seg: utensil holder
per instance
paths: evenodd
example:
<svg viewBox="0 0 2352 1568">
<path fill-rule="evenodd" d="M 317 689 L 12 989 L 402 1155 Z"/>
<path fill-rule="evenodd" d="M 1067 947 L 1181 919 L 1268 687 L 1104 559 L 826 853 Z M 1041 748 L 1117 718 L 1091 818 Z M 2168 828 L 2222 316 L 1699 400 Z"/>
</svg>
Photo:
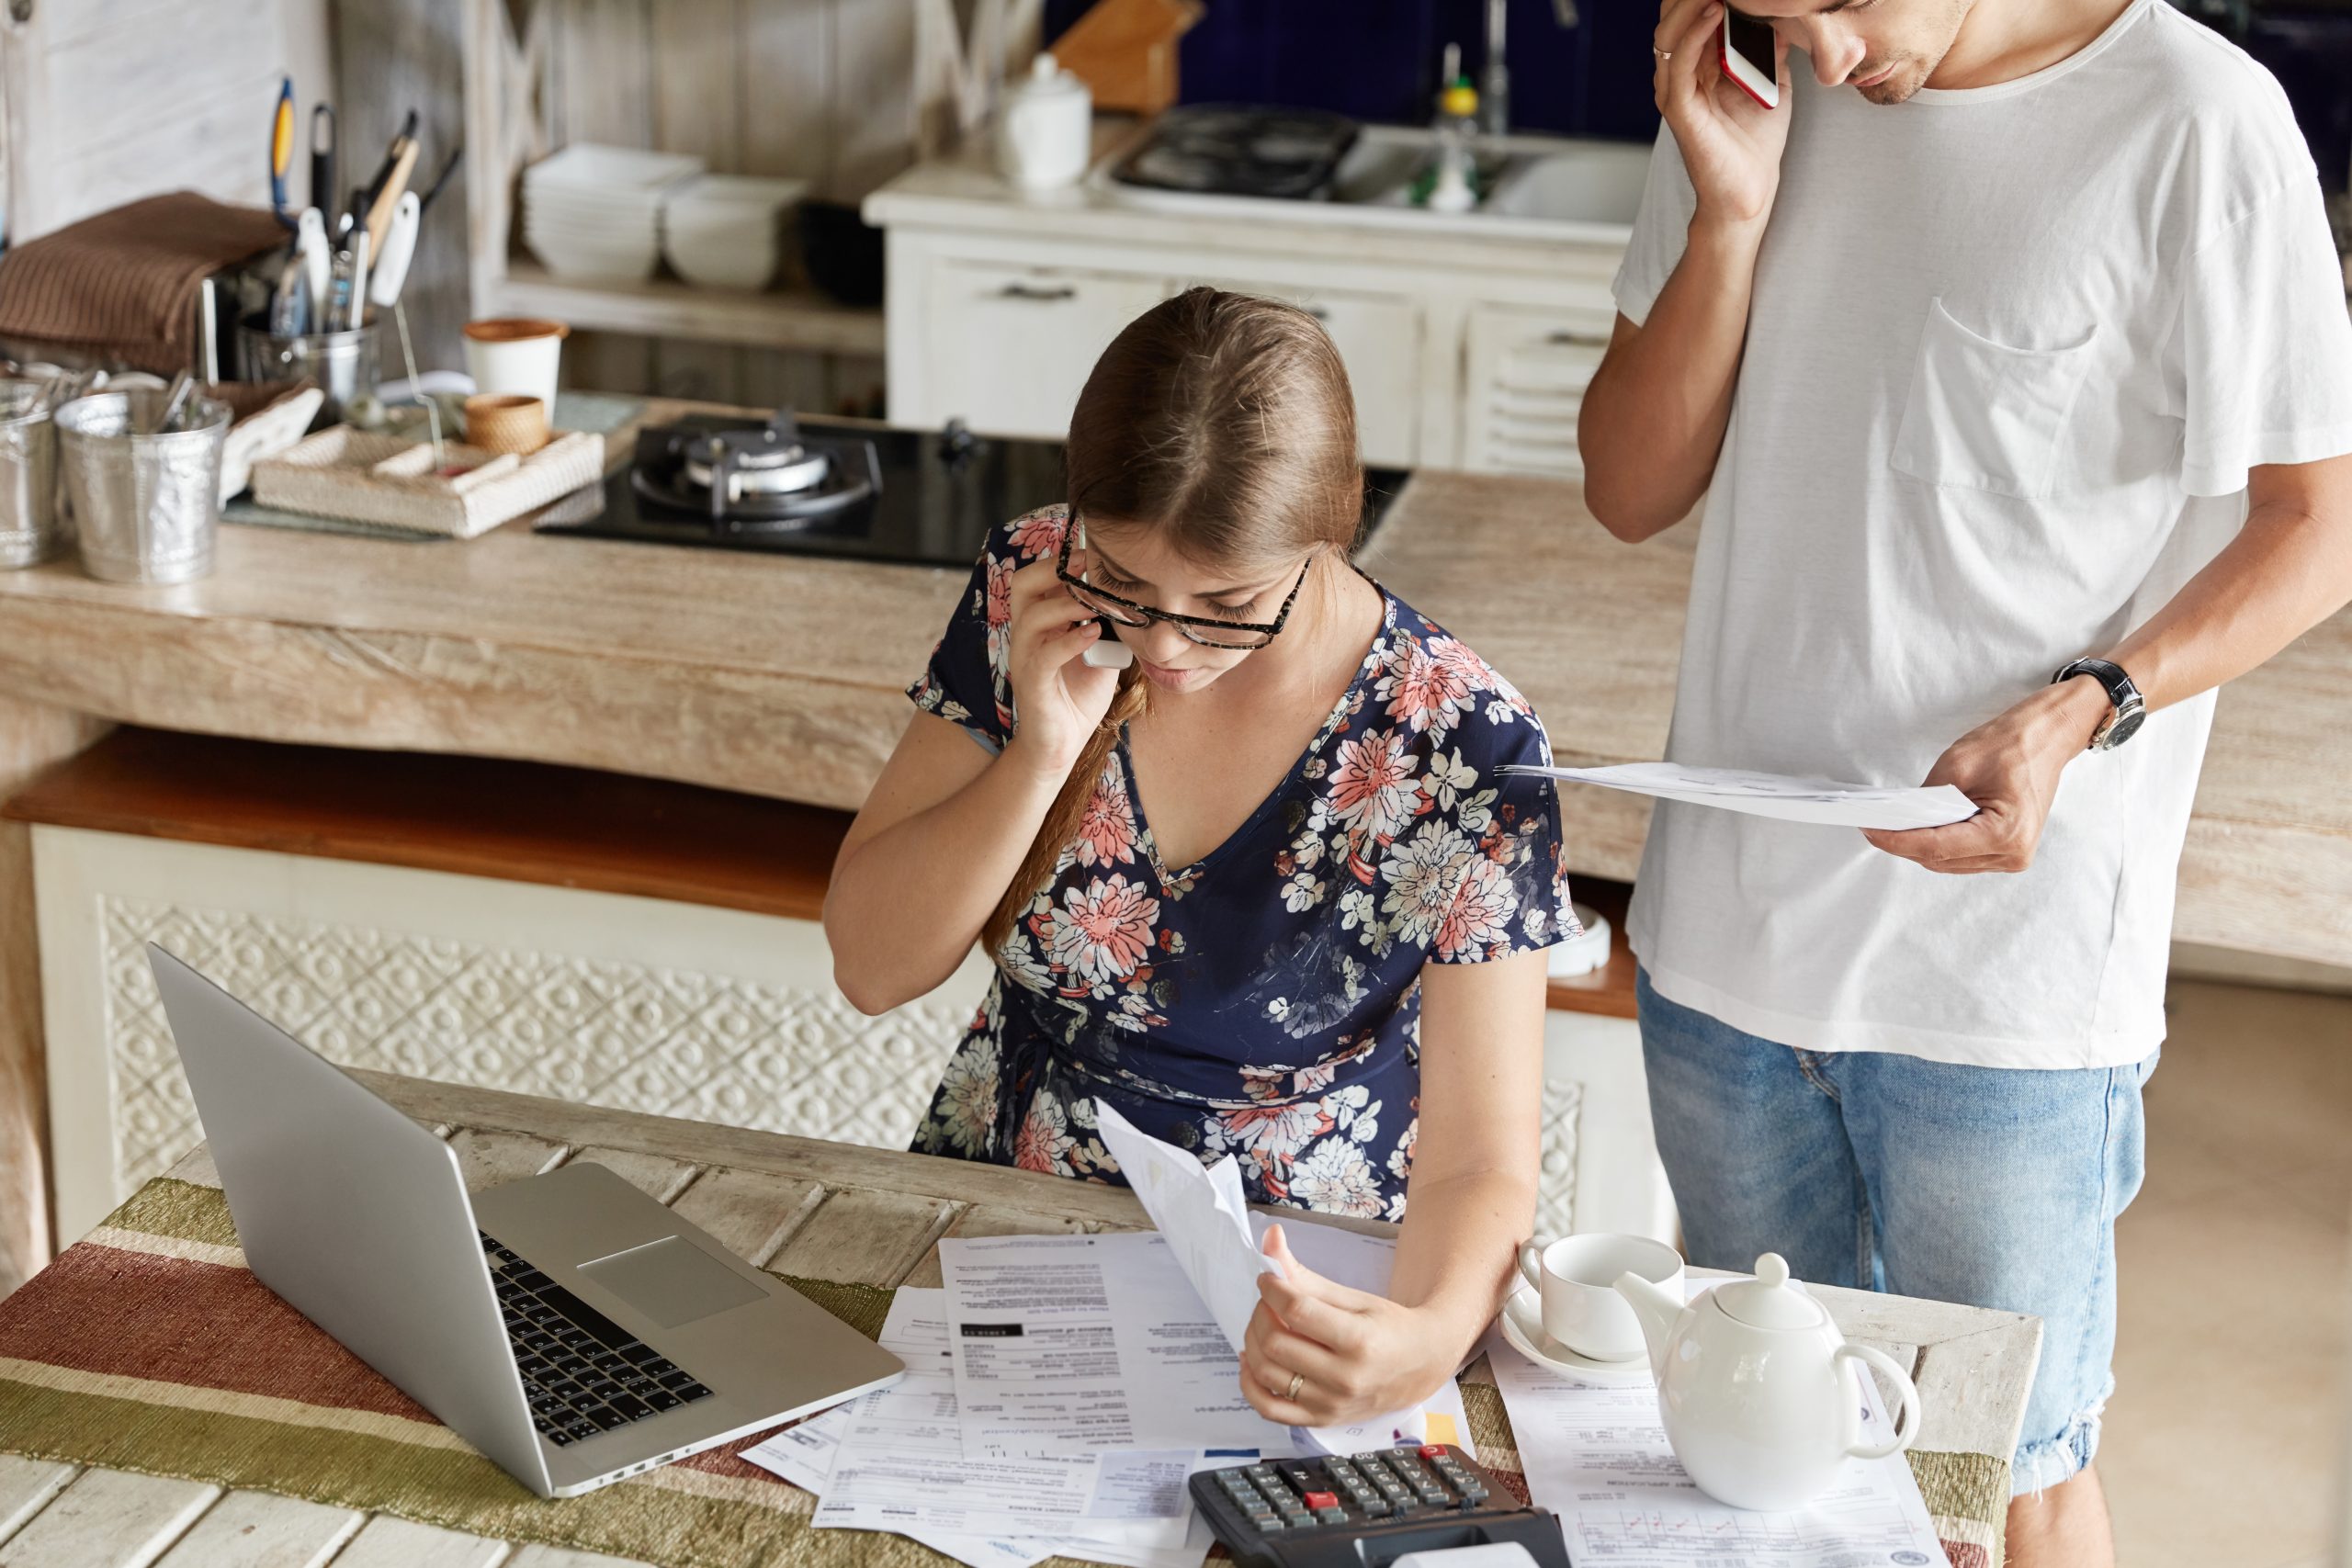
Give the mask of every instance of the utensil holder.
<svg viewBox="0 0 2352 1568">
<path fill-rule="evenodd" d="M 149 584 L 184 583 L 211 571 L 219 521 L 218 489 L 231 410 L 216 399 L 192 398 L 183 416 L 187 427 L 169 434 L 144 434 L 163 412 L 168 397 L 161 390 L 140 389 L 83 397 L 64 405 L 55 416 L 60 453 L 84 570 L 92 577 L 109 581 Z"/>
<path fill-rule="evenodd" d="M 325 397 L 311 428 L 344 422 L 349 405 L 361 397 L 373 397 L 379 385 L 379 339 L 383 318 L 378 314 L 360 327 L 332 332 L 285 335 L 272 334 L 261 315 L 249 315 L 242 320 L 239 342 L 243 378 L 251 381 L 298 379 L 311 381 L 322 389 Z"/>
<path fill-rule="evenodd" d="M 51 411 L 43 402 L 47 388 L 29 380 L 0 380 L 0 570 L 29 567 L 63 553 L 74 538 L 70 519 L 56 503 L 56 430 Z"/>
</svg>

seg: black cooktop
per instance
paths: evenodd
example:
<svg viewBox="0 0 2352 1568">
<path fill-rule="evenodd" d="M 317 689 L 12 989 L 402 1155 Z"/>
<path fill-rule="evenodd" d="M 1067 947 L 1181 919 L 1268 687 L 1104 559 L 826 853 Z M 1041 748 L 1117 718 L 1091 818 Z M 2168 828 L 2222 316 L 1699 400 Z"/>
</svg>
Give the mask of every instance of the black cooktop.
<svg viewBox="0 0 2352 1568">
<path fill-rule="evenodd" d="M 1016 516 L 1065 499 L 1061 443 L 973 435 L 956 422 L 943 431 L 910 431 L 863 420 L 786 416 L 798 446 L 830 459 L 829 479 L 808 491 L 806 507 L 773 499 L 727 474 L 733 462 L 707 446 L 711 435 L 752 435 L 776 426 L 767 415 L 694 415 L 639 435 L 636 451 L 603 480 L 551 505 L 532 521 L 535 532 L 708 547 L 832 556 L 967 569 L 978 557 L 989 531 Z M 1401 469 L 1368 469 L 1366 535 L 1408 475 Z M 710 481 L 714 473 L 741 505 L 712 507 Z"/>
</svg>

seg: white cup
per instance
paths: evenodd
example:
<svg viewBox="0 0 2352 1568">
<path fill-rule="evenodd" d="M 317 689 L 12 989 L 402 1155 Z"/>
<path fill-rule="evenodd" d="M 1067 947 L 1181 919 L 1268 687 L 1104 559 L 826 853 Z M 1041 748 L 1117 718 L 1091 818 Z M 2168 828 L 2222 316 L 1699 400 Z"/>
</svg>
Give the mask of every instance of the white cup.
<svg viewBox="0 0 2352 1568">
<path fill-rule="evenodd" d="M 1684 1273 L 1684 1261 L 1675 1248 L 1648 1237 L 1597 1232 L 1547 1242 L 1542 1236 L 1522 1245 L 1518 1255 L 1521 1273 L 1540 1295 L 1542 1326 L 1550 1337 L 1578 1355 L 1599 1361 L 1628 1361 L 1646 1354 L 1641 1325 L 1630 1304 L 1613 1290 L 1613 1282 L 1623 1273 L 1631 1271 L 1671 1290 L 1679 1289 Z"/>
<path fill-rule="evenodd" d="M 502 318 L 469 321 L 463 329 L 467 368 L 480 395 L 502 394 L 538 398 L 548 411 L 554 410 L 562 343 L 569 330 L 564 323 L 548 319 Z"/>
</svg>

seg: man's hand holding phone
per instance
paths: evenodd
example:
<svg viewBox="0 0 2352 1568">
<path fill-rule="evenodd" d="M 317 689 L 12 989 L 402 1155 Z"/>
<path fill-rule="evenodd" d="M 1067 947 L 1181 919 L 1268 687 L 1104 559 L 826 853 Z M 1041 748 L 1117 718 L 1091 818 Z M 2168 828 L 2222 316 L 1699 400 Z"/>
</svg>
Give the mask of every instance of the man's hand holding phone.
<svg viewBox="0 0 2352 1568">
<path fill-rule="evenodd" d="M 1698 198 L 1694 221 L 1759 225 L 1770 215 L 1789 121 L 1788 43 L 1775 35 L 1771 40 L 1769 93 L 1755 30 L 1764 25 L 1731 13 L 1721 0 L 1665 0 L 1654 41 L 1654 89 L 1657 105 L 1670 127 Z"/>
</svg>

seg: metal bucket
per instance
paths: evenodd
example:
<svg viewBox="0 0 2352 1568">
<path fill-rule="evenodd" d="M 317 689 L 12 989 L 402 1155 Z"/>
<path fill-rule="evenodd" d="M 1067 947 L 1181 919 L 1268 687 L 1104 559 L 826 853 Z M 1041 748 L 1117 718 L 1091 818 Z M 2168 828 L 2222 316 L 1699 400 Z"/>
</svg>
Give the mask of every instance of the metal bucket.
<svg viewBox="0 0 2352 1568">
<path fill-rule="evenodd" d="M 69 519 L 56 504 L 56 433 L 51 412 L 42 402 L 47 389 L 40 382 L 0 379 L 0 569 L 29 567 L 63 552 L 74 536 Z"/>
<path fill-rule="evenodd" d="M 218 528 L 218 490 L 231 410 L 218 400 L 192 398 L 184 415 L 187 428 L 166 434 L 137 434 L 156 423 L 167 400 L 164 391 L 142 388 L 83 397 L 64 405 L 55 415 L 61 457 L 85 572 L 106 581 L 175 584 L 210 573 Z"/>
<path fill-rule="evenodd" d="M 362 396 L 373 397 L 379 382 L 379 341 L 384 319 L 379 315 L 363 327 L 327 333 L 279 336 L 271 334 L 263 317 L 250 314 L 241 321 L 240 343 L 242 378 L 250 381 L 307 380 L 322 389 L 325 398 L 311 427 L 315 429 L 344 421 L 348 405 Z"/>
</svg>

